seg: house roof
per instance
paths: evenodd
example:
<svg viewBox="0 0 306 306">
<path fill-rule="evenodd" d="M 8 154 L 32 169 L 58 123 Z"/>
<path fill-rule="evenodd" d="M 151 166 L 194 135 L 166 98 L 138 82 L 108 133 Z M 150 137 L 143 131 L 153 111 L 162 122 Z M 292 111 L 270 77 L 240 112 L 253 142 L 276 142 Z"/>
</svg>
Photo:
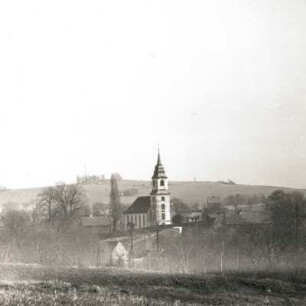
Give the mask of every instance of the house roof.
<svg viewBox="0 0 306 306">
<path fill-rule="evenodd" d="M 132 214 L 143 213 L 147 213 L 150 208 L 150 196 L 141 196 L 143 197 L 138 197 L 134 202 L 124 213 L 125 214 Z"/>
<path fill-rule="evenodd" d="M 99 216 L 95 217 L 82 217 L 81 220 L 83 226 L 86 227 L 93 227 L 110 226 L 112 223 L 112 218 L 109 216 Z"/>
</svg>

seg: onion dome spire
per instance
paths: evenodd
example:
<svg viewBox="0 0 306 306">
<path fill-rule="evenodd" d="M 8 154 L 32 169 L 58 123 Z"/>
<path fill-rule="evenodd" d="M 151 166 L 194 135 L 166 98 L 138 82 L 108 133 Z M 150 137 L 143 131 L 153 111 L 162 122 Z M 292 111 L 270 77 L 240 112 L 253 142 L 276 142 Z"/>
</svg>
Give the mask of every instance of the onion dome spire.
<svg viewBox="0 0 306 306">
<path fill-rule="evenodd" d="M 160 153 L 159 148 L 158 150 L 158 154 L 157 163 L 155 167 L 154 173 L 152 179 L 164 178 L 166 179 L 167 177 L 163 166 L 161 162 Z"/>
</svg>

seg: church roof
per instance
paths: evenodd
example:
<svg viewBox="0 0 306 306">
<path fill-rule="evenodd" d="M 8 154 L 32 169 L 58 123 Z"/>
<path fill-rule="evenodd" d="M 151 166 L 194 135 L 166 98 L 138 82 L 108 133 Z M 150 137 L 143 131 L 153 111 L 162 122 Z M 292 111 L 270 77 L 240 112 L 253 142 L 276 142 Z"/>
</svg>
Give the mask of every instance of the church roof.
<svg viewBox="0 0 306 306">
<path fill-rule="evenodd" d="M 150 196 L 141 196 L 143 197 L 138 197 L 134 202 L 124 213 L 125 214 L 133 214 L 142 213 L 146 213 L 149 211 L 151 203 L 150 198 Z"/>
<path fill-rule="evenodd" d="M 166 179 L 167 177 L 163 166 L 161 162 L 160 153 L 158 150 L 158 158 L 157 163 L 155 167 L 154 173 L 152 177 L 152 179 L 164 178 Z"/>
</svg>

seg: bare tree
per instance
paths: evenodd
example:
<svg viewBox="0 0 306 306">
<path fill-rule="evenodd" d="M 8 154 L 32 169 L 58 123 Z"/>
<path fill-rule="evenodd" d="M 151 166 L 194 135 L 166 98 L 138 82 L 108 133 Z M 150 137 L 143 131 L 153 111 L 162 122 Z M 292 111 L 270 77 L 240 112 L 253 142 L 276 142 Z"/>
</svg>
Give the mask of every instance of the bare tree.
<svg viewBox="0 0 306 306">
<path fill-rule="evenodd" d="M 56 203 L 61 207 L 63 214 L 65 219 L 69 219 L 70 220 L 77 216 L 77 213 L 82 207 L 86 202 L 86 197 L 82 187 L 80 185 L 76 184 L 66 185 L 67 184 L 62 184 L 54 187 L 54 194 Z"/>
<path fill-rule="evenodd" d="M 44 188 L 38 195 L 38 198 L 37 209 L 41 211 L 44 215 L 46 211 L 47 216 L 46 217 L 49 223 L 51 221 L 52 213 L 53 205 L 54 207 L 57 203 L 56 202 L 56 197 L 55 188 L 53 187 L 46 187 L 48 188 Z"/>
<path fill-rule="evenodd" d="M 118 229 L 119 222 L 122 214 L 122 206 L 120 200 L 119 181 L 121 180 L 121 176 L 117 173 L 113 173 L 111 176 L 110 183 L 111 187 L 110 196 L 110 205 L 113 221 L 113 230 L 115 233 Z"/>
</svg>

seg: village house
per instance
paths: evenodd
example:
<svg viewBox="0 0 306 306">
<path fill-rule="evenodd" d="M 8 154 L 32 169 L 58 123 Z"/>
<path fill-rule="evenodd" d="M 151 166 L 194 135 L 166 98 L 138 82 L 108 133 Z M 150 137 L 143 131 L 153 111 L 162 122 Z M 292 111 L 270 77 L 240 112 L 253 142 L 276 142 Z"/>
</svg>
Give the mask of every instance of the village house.
<svg viewBox="0 0 306 306">
<path fill-rule="evenodd" d="M 130 224 L 133 224 L 135 229 L 138 229 L 153 226 L 157 224 L 161 225 L 164 224 L 171 224 L 170 196 L 168 188 L 168 179 L 165 172 L 164 168 L 161 162 L 160 154 L 158 151 L 158 157 L 153 176 L 152 177 L 152 190 L 149 196 L 138 197 L 134 202 L 124 213 L 124 229 L 128 231 Z"/>
<path fill-rule="evenodd" d="M 203 215 L 203 211 L 199 209 L 200 210 L 195 210 L 190 212 L 190 213 L 185 216 L 184 217 L 184 222 L 197 222 L 202 221 Z"/>
<path fill-rule="evenodd" d="M 99 246 L 99 265 L 111 265 L 116 266 L 125 267 L 128 265 L 129 259 L 129 252 L 126 248 L 120 241 L 116 240 L 103 240 L 105 241 L 100 241 Z"/>
</svg>

